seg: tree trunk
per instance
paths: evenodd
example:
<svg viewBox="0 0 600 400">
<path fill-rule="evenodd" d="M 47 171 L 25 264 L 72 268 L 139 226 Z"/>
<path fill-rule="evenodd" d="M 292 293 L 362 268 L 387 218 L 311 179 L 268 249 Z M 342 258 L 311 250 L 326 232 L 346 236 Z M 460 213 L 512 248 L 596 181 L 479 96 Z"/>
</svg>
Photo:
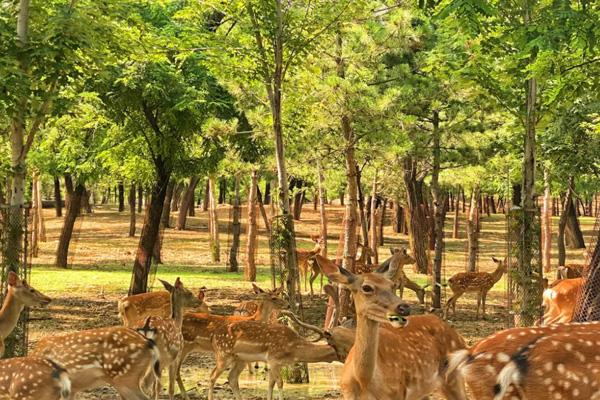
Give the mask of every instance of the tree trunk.
<svg viewBox="0 0 600 400">
<path fill-rule="evenodd" d="M 161 213 L 161 224 L 162 228 L 170 228 L 170 220 L 171 204 L 173 197 L 175 187 L 175 183 L 172 181 L 170 181 L 167 187 L 167 191 L 165 196 L 165 200 L 163 205 L 163 209 Z"/>
<path fill-rule="evenodd" d="M 70 206 L 70 202 L 71 196 L 74 192 L 74 188 L 72 178 L 70 174 L 66 174 L 64 175 L 65 187 L 65 209 L 68 209 Z"/>
<path fill-rule="evenodd" d="M 55 265 L 60 268 L 67 268 L 68 262 L 68 257 L 70 242 L 72 237 L 75 221 L 80 213 L 82 197 L 85 191 L 85 186 L 78 182 L 75 189 L 69 197 L 69 205 L 66 209 L 66 214 L 58 243 Z"/>
<path fill-rule="evenodd" d="M 496 203 L 494 199 L 494 195 L 490 195 L 489 198 L 490 205 L 491 209 L 491 213 L 496 214 L 497 214 L 497 207 Z"/>
<path fill-rule="evenodd" d="M 379 229 L 378 238 L 379 242 L 379 246 L 384 246 L 384 228 L 386 221 L 386 215 L 388 199 L 386 198 L 385 198 L 380 209 L 381 210 L 379 214 L 380 218 L 378 224 Z"/>
<path fill-rule="evenodd" d="M 265 184 L 264 203 L 266 205 L 270 205 L 271 203 L 271 184 L 269 180 L 266 180 Z"/>
<path fill-rule="evenodd" d="M 32 219 L 31 240 L 31 249 L 32 257 L 37 258 L 39 251 L 39 235 L 40 231 L 39 226 L 39 220 L 37 215 L 42 211 L 38 204 L 39 195 L 37 183 L 37 174 L 34 173 L 33 177 L 32 188 L 32 198 L 33 212 Z"/>
<path fill-rule="evenodd" d="M 403 231 L 403 225 L 404 221 L 403 218 L 403 214 L 404 212 L 403 207 L 400 206 L 400 202 L 397 197 L 393 205 L 393 220 L 392 229 L 394 233 L 402 233 Z"/>
<path fill-rule="evenodd" d="M 62 217 L 62 203 L 61 192 L 60 181 L 59 177 L 55 176 L 54 179 L 54 193 L 55 207 L 56 217 Z"/>
<path fill-rule="evenodd" d="M 84 209 L 86 214 L 92 214 L 93 210 L 92 209 L 91 194 L 90 190 L 86 189 L 82 197 L 82 209 Z"/>
<path fill-rule="evenodd" d="M 239 268 L 238 256 L 240 244 L 241 226 L 241 213 L 240 190 L 240 178 L 239 173 L 236 173 L 234 177 L 234 194 L 232 216 L 232 242 L 230 250 L 228 263 L 226 267 L 226 271 L 231 272 L 238 272 Z"/>
<path fill-rule="evenodd" d="M 118 208 L 119 212 L 123 212 L 125 209 L 125 203 L 124 198 L 125 196 L 124 191 L 124 186 L 123 182 L 119 182 L 118 185 Z"/>
<path fill-rule="evenodd" d="M 303 180 L 299 179 L 294 179 L 295 183 L 295 186 L 297 190 L 294 195 L 293 200 L 293 214 L 294 220 L 301 220 L 301 214 L 304 201 L 304 194 L 306 189 Z"/>
<path fill-rule="evenodd" d="M 363 246 L 368 247 L 370 242 L 368 232 L 368 224 L 365 209 L 365 201 L 361 181 L 362 176 L 359 168 L 357 164 L 356 169 L 356 184 L 358 196 L 357 202 L 358 202 L 360 222 L 360 226 L 362 234 Z M 370 264 L 370 258 L 369 256 L 366 263 Z"/>
<path fill-rule="evenodd" d="M 129 295 L 144 293 L 147 291 L 148 279 L 152 261 L 154 249 L 160 239 L 160 224 L 170 177 L 170 173 L 166 168 L 162 159 L 158 159 L 156 163 L 157 177 L 151 193 L 149 204 L 146 208 L 144 222 L 133 267 L 133 277 L 129 293 Z"/>
<path fill-rule="evenodd" d="M 257 183 L 257 201 L 262 218 L 265 226 L 265 230 L 270 234 L 271 230 L 271 226 L 264 206 L 263 199 L 263 198 L 259 187 Z"/>
<path fill-rule="evenodd" d="M 340 205 L 343 206 L 345 206 L 345 193 L 344 191 L 340 191 L 339 194 Z"/>
<path fill-rule="evenodd" d="M 568 197 L 569 201 L 565 203 L 564 213 L 566 217 L 565 238 L 567 247 L 575 249 L 585 248 L 585 244 L 584 239 L 577 216 L 576 208 L 574 198 L 574 180 L 569 190 L 572 196 Z"/>
<path fill-rule="evenodd" d="M 469 251 L 468 254 L 468 272 L 475 272 L 478 270 L 477 265 L 477 260 L 479 245 L 479 234 L 477 228 L 477 217 L 478 211 L 477 200 L 479 197 L 479 188 L 477 185 L 473 190 L 471 196 L 471 201 L 469 209 L 469 214 L 467 222 L 467 234 Z"/>
<path fill-rule="evenodd" d="M 257 244 L 257 217 L 256 213 L 257 197 L 257 170 L 252 170 L 248 201 L 248 230 L 246 252 L 246 265 L 244 271 L 244 280 L 253 282 L 256 281 L 256 260 L 255 260 Z"/>
<path fill-rule="evenodd" d="M 412 254 L 416 261 L 415 267 L 418 272 L 424 274 L 428 273 L 429 267 L 429 253 L 428 255 L 429 231 L 428 222 L 423 199 L 423 178 L 417 178 L 417 161 L 411 157 L 407 157 L 403 160 L 404 168 L 403 177 L 406 189 L 407 199 L 407 222 L 409 234 L 409 238 Z"/>
<path fill-rule="evenodd" d="M 137 212 L 141 214 L 143 210 L 143 187 L 141 183 L 138 183 L 137 186 Z"/>
<path fill-rule="evenodd" d="M 220 262 L 220 251 L 219 230 L 219 226 L 217 208 L 217 192 L 218 190 L 215 176 L 211 175 L 209 178 L 209 218 L 210 240 L 210 247 L 211 259 L 213 263 Z"/>
<path fill-rule="evenodd" d="M 190 200 L 188 208 L 188 216 L 193 217 L 195 216 L 195 191 L 192 191 L 190 196 Z M 184 225 L 184 230 L 185 228 L 185 223 Z"/>
<path fill-rule="evenodd" d="M 227 183 L 225 178 L 220 178 L 219 181 L 219 203 L 217 204 L 225 204 L 226 202 L 227 188 Z"/>
<path fill-rule="evenodd" d="M 460 190 L 459 188 L 459 192 L 456 197 L 456 203 L 454 209 L 453 230 L 452 238 L 454 239 L 458 239 L 459 237 L 459 204 L 460 194 Z"/>
<path fill-rule="evenodd" d="M 202 211 L 206 212 L 208 209 L 210 201 L 210 180 L 208 177 L 205 185 L 204 196 L 202 207 Z"/>
<path fill-rule="evenodd" d="M 189 184 L 184 194 L 181 202 L 181 206 L 179 207 L 178 216 L 176 227 L 177 230 L 185 230 L 189 208 L 194 208 L 194 193 L 196 186 L 200 179 L 200 176 L 192 176 Z"/>
<path fill-rule="evenodd" d="M 372 187 L 371 200 L 371 216 L 370 221 L 371 239 L 370 241 L 373 252 L 373 257 L 372 264 L 379 264 L 378 251 L 378 230 L 377 195 L 377 171 L 375 171 Z"/>
<path fill-rule="evenodd" d="M 128 201 L 130 209 L 130 216 L 129 233 L 129 237 L 134 237 L 136 232 L 136 187 L 135 183 L 131 183 L 129 192 Z"/>
<path fill-rule="evenodd" d="M 181 196 L 185 188 L 185 184 L 183 182 L 181 183 L 177 183 L 175 187 L 171 205 L 171 211 L 174 212 L 178 212 L 180 207 L 180 204 Z"/>
<path fill-rule="evenodd" d="M 566 210 L 570 209 L 566 206 L 559 218 L 558 233 L 557 241 L 558 259 L 558 266 L 564 266 L 566 261 L 566 253 L 565 234 L 568 216 Z M 567 203 L 572 203 L 572 191 L 569 189 L 574 182 L 574 177 L 569 177 L 568 183 L 569 187 L 567 190 L 564 202 Z"/>
<path fill-rule="evenodd" d="M 36 189 L 37 195 L 36 201 L 35 205 L 36 205 L 38 211 L 35 215 L 38 221 L 37 223 L 38 227 L 38 237 L 40 242 L 46 242 L 47 239 L 46 234 L 46 230 L 44 217 L 43 212 L 42 191 L 43 191 L 41 178 L 37 175 L 36 175 L 33 183 Z"/>
<path fill-rule="evenodd" d="M 541 219 L 542 217 L 542 230 L 541 234 L 542 246 L 542 264 L 545 272 L 551 272 L 551 254 L 552 232 L 552 209 L 551 204 L 550 181 L 548 167 L 544 167 L 544 192 L 542 212 Z"/>
<path fill-rule="evenodd" d="M 318 193 L 319 205 L 320 225 L 321 247 L 321 254 L 323 257 L 327 257 L 328 251 L 328 226 L 327 215 L 325 205 L 325 199 L 324 174 L 320 159 L 321 158 L 317 158 L 318 178 Z"/>
</svg>

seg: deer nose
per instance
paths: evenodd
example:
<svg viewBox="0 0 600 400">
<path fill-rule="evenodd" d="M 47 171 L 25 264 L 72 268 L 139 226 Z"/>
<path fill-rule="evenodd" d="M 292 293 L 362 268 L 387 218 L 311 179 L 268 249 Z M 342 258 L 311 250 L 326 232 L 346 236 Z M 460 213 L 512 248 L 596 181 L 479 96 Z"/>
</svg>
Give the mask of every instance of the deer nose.
<svg viewBox="0 0 600 400">
<path fill-rule="evenodd" d="M 395 310 L 396 313 L 401 316 L 406 316 L 410 315 L 410 305 L 405 303 L 400 303 L 402 304 L 398 304 Z"/>
</svg>

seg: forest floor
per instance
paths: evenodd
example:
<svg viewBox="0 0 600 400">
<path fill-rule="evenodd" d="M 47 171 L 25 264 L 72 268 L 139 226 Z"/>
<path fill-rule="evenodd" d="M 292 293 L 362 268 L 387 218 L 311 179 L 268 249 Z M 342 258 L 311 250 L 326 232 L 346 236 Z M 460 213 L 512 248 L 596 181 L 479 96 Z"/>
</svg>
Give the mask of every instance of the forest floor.
<svg viewBox="0 0 600 400">
<path fill-rule="evenodd" d="M 59 269 L 52 267 L 62 220 L 54 216 L 54 210 L 45 210 L 47 235 L 47 241 L 40 246 L 39 257 L 33 259 L 31 285 L 55 299 L 49 308 L 31 311 L 30 346 L 34 346 L 40 337 L 71 331 L 119 324 L 116 302 L 127 293 L 131 276 L 131 268 L 139 237 L 128 238 L 129 216 L 128 212 L 118 213 L 114 207 L 100 207 L 91 215 L 84 215 L 76 225 L 69 261 L 70 269 Z M 250 284 L 243 281 L 243 273 L 228 273 L 223 270 L 231 239 L 230 210 L 229 206 L 219 206 L 222 263 L 210 263 L 208 247 L 207 213 L 196 209 L 196 216 L 188 219 L 188 230 L 182 231 L 167 229 L 163 244 L 163 265 L 158 266 L 156 276 L 171 282 L 179 276 L 188 288 L 207 287 L 206 299 L 215 313 L 230 314 L 240 302 L 251 298 Z M 484 321 L 475 319 L 475 295 L 466 295 L 457 303 L 457 313 L 449 322 L 463 335 L 470 344 L 506 326 L 508 320 L 506 280 L 502 279 L 488 295 L 488 318 Z M 340 397 L 338 381 L 342 364 L 310 364 L 310 384 L 294 385 L 285 383 L 284 392 L 287 399 L 336 399 Z M 504 215 L 482 216 L 479 268 L 483 271 L 490 271 L 495 267 L 490 256 L 503 257 L 506 253 L 505 235 L 506 223 Z M 208 375 L 214 364 L 212 355 L 191 355 L 185 364 L 182 373 L 191 399 L 205 399 Z M 444 257 L 444 279 L 457 272 L 465 271 L 467 246 L 464 231 L 464 214 L 460 213 L 460 239 L 447 239 Z M 308 203 L 304 208 L 301 221 L 296 222 L 299 248 L 313 248 L 310 235 L 319 233 L 319 216 Z M 265 398 L 267 382 L 264 372 L 253 375 L 243 372 L 240 382 L 244 399 Z M 268 237 L 261 228 L 257 256 L 259 266 L 258 283 L 266 288 L 270 286 Z M 329 206 L 329 252 L 331 259 L 335 255 L 343 211 L 341 206 Z M 326 300 L 323 294 L 311 300 L 308 295 L 304 298 L 305 318 L 311 323 L 322 324 Z M 389 253 L 388 247 L 407 246 L 408 239 L 405 235 L 393 233 L 390 226 L 385 226 L 385 247 L 379 247 L 380 260 L 385 259 Z M 117 399 L 115 392 L 108 387 L 80 394 L 75 399 Z M 217 399 L 232 399 L 224 374 L 220 381 Z M 594 225 L 594 218 L 581 218 L 582 228 L 588 244 Z M 568 263 L 583 262 L 583 250 L 569 250 Z M 422 285 L 426 283 L 427 278 L 406 268 L 407 275 Z M 416 305 L 416 299 L 411 291 L 405 290 L 405 298 Z M 452 216 L 447 221 L 447 237 L 451 237 Z M 141 229 L 142 216 L 138 216 L 138 236 Z M 444 300 L 452 294 L 448 288 L 443 294 Z M 246 221 L 244 216 L 241 232 L 246 232 Z M 243 250 L 247 239 L 243 233 L 241 240 Z M 242 266 L 245 259 L 242 251 L 239 257 Z M 554 235 L 558 220 L 554 219 Z M 152 286 L 159 291 L 158 284 Z"/>
</svg>

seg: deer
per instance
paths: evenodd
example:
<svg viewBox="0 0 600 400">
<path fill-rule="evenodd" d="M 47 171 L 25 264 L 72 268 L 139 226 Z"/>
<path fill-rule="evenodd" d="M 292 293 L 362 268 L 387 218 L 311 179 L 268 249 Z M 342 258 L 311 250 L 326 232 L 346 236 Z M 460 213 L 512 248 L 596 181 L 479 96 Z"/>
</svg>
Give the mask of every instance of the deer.
<svg viewBox="0 0 600 400">
<path fill-rule="evenodd" d="M 66 370 L 62 367 L 50 359 L 35 357 L 21 357 L 1 360 L 0 361 L 0 397 L 15 400 L 71 400 L 71 380 Z"/>
<path fill-rule="evenodd" d="M 511 355 L 510 360 L 497 374 L 496 383 L 493 388 L 495 400 L 505 399 L 507 394 L 524 399 L 532 400 L 553 399 L 597 399 L 600 392 L 600 351 L 598 347 L 598 334 L 597 327 L 593 328 L 581 329 L 574 332 L 552 333 L 537 339 L 522 347 L 515 353 Z"/>
<path fill-rule="evenodd" d="M 160 380 L 160 353 L 154 340 L 145 336 L 133 329 L 126 327 L 119 326 L 86 330 L 42 338 L 35 347 L 32 355 L 38 357 L 49 359 L 66 369 L 71 379 L 71 391 L 72 395 L 82 391 L 95 388 L 107 384 L 113 386 L 125 400 L 151 400 L 144 390 L 145 377 L 151 373 L 154 379 Z"/>
<path fill-rule="evenodd" d="M 542 295 L 544 311 L 544 314 L 541 321 L 542 325 L 550 325 L 558 323 L 567 323 L 572 321 L 574 312 L 579 294 L 582 290 L 584 281 L 583 278 L 576 278 L 572 279 L 564 279 L 558 280 L 544 290 Z"/>
<path fill-rule="evenodd" d="M 311 250 L 297 249 L 296 252 L 297 260 L 299 269 L 301 274 L 304 278 L 304 284 L 305 292 L 308 288 L 307 285 L 307 281 L 309 273 L 309 270 L 313 270 L 312 264 L 314 264 L 314 256 L 321 253 L 322 247 L 322 241 L 320 237 L 316 236 L 311 236 L 311 238 L 315 243 L 315 247 Z M 313 294 L 312 280 L 311 283 L 311 297 Z M 312 277 L 312 271 L 311 273 L 311 279 Z"/>
<path fill-rule="evenodd" d="M 182 331 L 184 342 L 182 351 L 176 367 L 176 373 L 178 385 L 183 388 L 183 382 L 180 375 L 181 366 L 189 354 L 196 352 L 200 352 L 209 353 L 213 352 L 212 337 L 216 329 L 221 326 L 244 321 L 257 321 L 268 322 L 273 314 L 275 310 L 279 310 L 287 305 L 281 297 L 282 288 L 271 290 L 263 290 L 254 283 L 252 285 L 256 297 L 254 301 L 256 305 L 254 313 L 250 315 L 239 315 L 225 316 L 203 313 L 186 313 L 183 318 Z M 186 392 L 181 389 L 184 399 L 188 399 Z"/>
<path fill-rule="evenodd" d="M 473 292 L 477 292 L 477 304 L 476 319 L 478 319 L 480 307 L 482 308 L 482 318 L 485 319 L 486 298 L 488 293 L 491 289 L 502 277 L 507 270 L 507 264 L 506 260 L 502 261 L 492 257 L 492 259 L 497 265 L 496 269 L 492 272 L 464 272 L 455 274 L 448 279 L 448 284 L 452 290 L 453 294 L 447 301 L 444 312 L 444 319 L 446 319 L 450 307 L 452 307 L 453 316 L 455 314 L 456 302 L 464 293 Z"/>
<path fill-rule="evenodd" d="M 156 316 L 166 318 L 171 317 L 171 293 L 166 291 L 153 292 L 138 294 L 121 298 L 118 303 L 119 316 L 122 320 L 124 326 L 131 327 L 137 327 L 144 323 L 148 316 Z M 184 307 L 189 308 L 195 308 L 197 312 L 209 312 L 210 308 L 205 302 L 205 292 L 206 288 L 201 288 L 198 293 L 197 297 L 187 290 L 184 299 Z"/>
<path fill-rule="evenodd" d="M 600 322 L 588 322 L 584 323 L 570 323 L 539 327 L 513 328 L 501 331 L 491 335 L 474 344 L 470 349 L 458 350 L 449 356 L 446 373 L 451 374 L 461 373 L 474 398 L 480 400 L 494 400 L 494 388 L 497 383 L 498 376 L 502 369 L 514 359 L 514 355 L 524 348 L 546 336 L 564 333 L 569 334 L 575 334 L 579 332 L 598 332 L 600 328 Z M 571 352 L 571 358 L 577 355 Z M 538 369 L 532 370 L 536 374 Z"/>
<path fill-rule="evenodd" d="M 354 298 L 356 313 L 356 330 L 355 341 L 345 361 L 340 382 L 343 399 L 414 400 L 423 399 L 439 387 L 448 400 L 465 400 L 466 394 L 461 375 L 457 372 L 445 375 L 443 371 L 449 353 L 466 348 L 463 338 L 445 322 L 434 315 L 409 316 L 410 306 L 396 295 L 393 282 L 385 277 L 390 265 L 384 266 L 374 272 L 358 275 L 352 273 L 332 262 L 321 265 L 326 276 L 333 281 L 349 290 Z M 389 324 L 393 328 L 379 328 L 383 324 Z"/>
<path fill-rule="evenodd" d="M 327 344 L 316 344 L 306 340 L 288 326 L 280 324 L 271 324 L 259 321 L 243 321 L 230 324 L 222 324 L 217 327 L 212 336 L 212 345 L 215 353 L 216 365 L 210 376 L 208 394 L 208 400 L 214 400 L 214 387 L 218 378 L 227 368 L 231 368 L 228 377 L 228 381 L 237 400 L 241 399 L 239 387 L 239 376 L 247 362 L 263 361 L 267 363 L 269 376 L 267 400 L 273 399 L 273 390 L 276 383 L 278 387 L 279 399 L 283 400 L 283 381 L 279 372 L 283 366 L 298 362 L 314 363 L 319 362 L 331 362 L 339 360 L 335 348 Z"/>
<path fill-rule="evenodd" d="M 21 313 L 25 307 L 46 307 L 51 301 L 51 299 L 34 288 L 29 285 L 25 280 L 21 280 L 15 272 L 10 271 L 7 276 L 7 281 L 8 287 L 4 301 L 0 310 L 0 357 L 5 353 L 5 345 L 4 341 L 10 334 L 17 324 Z"/>
<path fill-rule="evenodd" d="M 188 290 L 184 286 L 179 277 L 178 277 L 173 285 L 163 280 L 159 280 L 170 295 L 171 298 L 169 302 L 171 309 L 170 316 L 166 318 L 161 316 L 148 316 L 143 326 L 136 327 L 138 331 L 148 338 L 154 340 L 158 349 L 160 356 L 160 369 L 169 368 L 169 383 L 168 392 L 170 400 L 174 399 L 174 384 L 176 380 L 177 372 L 177 361 L 183 350 L 183 340 L 182 329 L 184 310 L 184 306 L 196 307 L 202 304 L 201 299 L 197 298 Z M 154 398 L 158 400 L 160 388 L 160 381 L 154 380 Z M 180 391 L 184 394 L 185 390 L 182 382 L 179 386 Z M 152 377 L 150 374 L 149 382 L 147 385 L 151 383 Z M 194 298 L 197 303 L 192 303 Z"/>
</svg>

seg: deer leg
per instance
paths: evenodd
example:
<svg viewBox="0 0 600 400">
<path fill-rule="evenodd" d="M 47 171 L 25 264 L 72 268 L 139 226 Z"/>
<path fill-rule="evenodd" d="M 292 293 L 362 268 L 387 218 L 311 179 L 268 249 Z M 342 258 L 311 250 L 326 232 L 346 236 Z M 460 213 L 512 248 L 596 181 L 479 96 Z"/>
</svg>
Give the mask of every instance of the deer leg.
<svg viewBox="0 0 600 400">
<path fill-rule="evenodd" d="M 237 400 L 241 400 L 239 385 L 239 376 L 247 363 L 241 361 L 237 361 L 229 372 L 228 379 L 229 384 L 233 392 L 234 398 Z"/>
<path fill-rule="evenodd" d="M 183 350 L 182 352 L 175 362 L 175 373 L 176 381 L 178 385 L 180 392 L 184 400 L 189 400 L 188 396 L 181 377 L 181 366 L 186 357 L 187 357 L 188 353 L 187 351 Z"/>
<path fill-rule="evenodd" d="M 311 270 L 310 283 L 310 293 L 311 299 L 314 295 L 313 286 L 313 284 L 317 276 L 317 272 L 316 274 L 314 270 L 312 272 Z"/>
<path fill-rule="evenodd" d="M 486 320 L 486 305 L 485 305 L 487 293 L 486 291 L 482 291 L 481 293 L 482 303 L 482 319 Z"/>
<path fill-rule="evenodd" d="M 124 400 L 150 400 L 150 398 L 139 389 L 132 388 L 120 386 L 121 387 L 115 387 L 115 388 L 120 395 Z"/>
<path fill-rule="evenodd" d="M 273 390 L 276 383 L 278 386 L 278 394 L 279 400 L 283 400 L 283 381 L 281 377 L 280 371 L 281 367 L 280 365 L 269 364 L 269 384 L 268 389 L 267 400 L 273 400 Z"/>
<path fill-rule="evenodd" d="M 452 307 L 453 311 L 452 311 L 454 316 L 455 312 L 455 308 L 454 307 L 457 297 L 458 299 L 457 294 L 453 294 L 447 301 L 444 312 L 443 318 L 445 319 L 447 318 L 450 307 Z"/>
<path fill-rule="evenodd" d="M 172 362 L 169 366 L 169 385 L 168 389 L 169 399 L 172 400 L 174 399 L 175 385 L 175 383 L 177 375 L 178 361 L 179 357 L 177 357 L 177 359 Z M 182 393 L 183 395 L 183 390 Z"/>
<path fill-rule="evenodd" d="M 211 374 L 209 381 L 208 396 L 208 400 L 214 400 L 214 387 L 219 376 L 226 370 L 233 360 L 229 357 L 225 358 L 225 356 L 221 356 L 217 355 L 216 358 L 216 365 Z"/>
<path fill-rule="evenodd" d="M 461 375 L 456 373 L 451 373 L 442 384 L 441 388 L 442 392 L 447 400 L 466 400 L 467 398 L 464 381 Z"/>
</svg>

